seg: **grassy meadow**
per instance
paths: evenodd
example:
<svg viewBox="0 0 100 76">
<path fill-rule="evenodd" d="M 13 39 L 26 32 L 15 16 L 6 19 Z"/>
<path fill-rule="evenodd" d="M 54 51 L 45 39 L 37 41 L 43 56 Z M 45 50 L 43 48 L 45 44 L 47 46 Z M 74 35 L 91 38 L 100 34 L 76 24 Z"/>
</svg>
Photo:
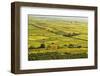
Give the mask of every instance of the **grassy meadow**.
<svg viewBox="0 0 100 76">
<path fill-rule="evenodd" d="M 46 60 L 63 59 L 74 59 L 87 58 L 88 56 L 88 25 L 87 18 L 81 17 L 71 17 L 55 16 L 51 16 L 35 15 L 28 15 L 28 59 L 29 61 L 36 60 Z"/>
</svg>

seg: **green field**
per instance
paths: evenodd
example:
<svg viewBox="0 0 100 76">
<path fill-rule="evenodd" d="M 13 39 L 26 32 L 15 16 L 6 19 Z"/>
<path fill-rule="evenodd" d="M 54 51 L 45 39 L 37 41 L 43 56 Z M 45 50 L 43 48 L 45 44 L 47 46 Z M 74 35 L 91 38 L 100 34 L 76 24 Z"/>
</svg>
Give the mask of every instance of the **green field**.
<svg viewBox="0 0 100 76">
<path fill-rule="evenodd" d="M 68 17 L 54 16 L 50 16 L 34 15 L 29 15 L 28 18 L 28 60 L 42 60 L 59 59 L 72 59 L 83 58 L 87 58 L 88 56 L 88 25 L 87 18 L 77 17 Z"/>
</svg>

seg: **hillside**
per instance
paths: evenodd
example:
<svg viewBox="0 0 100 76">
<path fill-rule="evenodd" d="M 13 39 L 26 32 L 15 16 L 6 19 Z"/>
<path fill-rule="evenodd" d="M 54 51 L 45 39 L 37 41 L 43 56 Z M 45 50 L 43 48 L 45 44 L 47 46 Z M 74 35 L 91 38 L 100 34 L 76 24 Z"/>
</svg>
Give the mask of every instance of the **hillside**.
<svg viewBox="0 0 100 76">
<path fill-rule="evenodd" d="M 88 32 L 87 34 L 88 30 L 87 25 L 88 24 L 83 17 L 83 21 L 82 19 L 77 19 L 76 17 L 76 21 L 74 17 L 71 21 L 71 17 L 70 19 L 61 17 L 44 16 L 40 17 L 42 16 L 37 16 L 29 15 L 28 18 L 29 19 L 28 22 L 28 40 L 29 54 L 34 54 L 38 53 L 37 54 L 41 53 L 45 54 L 42 52 L 55 52 L 56 49 L 56 52 L 64 52 L 69 53 L 69 52 L 73 54 L 74 53 L 85 53 L 87 54 L 87 51 L 88 43 L 87 45 L 88 39 Z M 44 44 L 45 46 L 45 48 L 40 48 L 41 44 Z M 49 48 L 48 50 L 49 45 L 50 46 L 54 47 L 54 49 Z M 60 48 L 55 49 L 55 45 Z M 86 58 L 87 56 L 86 54 Z M 38 50 L 40 51 L 37 51 Z"/>
</svg>

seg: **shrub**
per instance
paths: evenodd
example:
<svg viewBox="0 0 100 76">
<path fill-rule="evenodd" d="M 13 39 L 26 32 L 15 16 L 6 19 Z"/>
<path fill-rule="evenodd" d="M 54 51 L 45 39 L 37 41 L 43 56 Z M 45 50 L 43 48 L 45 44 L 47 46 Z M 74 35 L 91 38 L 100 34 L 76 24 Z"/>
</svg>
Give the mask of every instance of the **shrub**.
<svg viewBox="0 0 100 76">
<path fill-rule="evenodd" d="M 41 44 L 39 48 L 45 48 L 45 44 Z"/>
<path fill-rule="evenodd" d="M 83 46 L 80 45 L 78 46 L 77 47 L 77 48 L 81 48 Z"/>
<path fill-rule="evenodd" d="M 35 49 L 35 47 L 33 46 L 29 46 L 28 49 Z"/>
<path fill-rule="evenodd" d="M 74 48 L 74 45 L 73 44 L 69 44 L 68 47 L 69 48 Z"/>
</svg>

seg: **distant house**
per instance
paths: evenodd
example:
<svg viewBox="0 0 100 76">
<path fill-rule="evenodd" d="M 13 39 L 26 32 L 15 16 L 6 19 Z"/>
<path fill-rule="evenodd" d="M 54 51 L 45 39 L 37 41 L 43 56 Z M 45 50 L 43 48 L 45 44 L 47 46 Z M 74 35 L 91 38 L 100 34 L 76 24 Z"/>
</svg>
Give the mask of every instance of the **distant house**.
<svg viewBox="0 0 100 76">
<path fill-rule="evenodd" d="M 58 45 L 54 43 L 50 43 L 52 44 L 48 45 L 47 49 L 53 49 L 51 50 L 56 49 L 54 50 L 58 49 Z"/>
</svg>

